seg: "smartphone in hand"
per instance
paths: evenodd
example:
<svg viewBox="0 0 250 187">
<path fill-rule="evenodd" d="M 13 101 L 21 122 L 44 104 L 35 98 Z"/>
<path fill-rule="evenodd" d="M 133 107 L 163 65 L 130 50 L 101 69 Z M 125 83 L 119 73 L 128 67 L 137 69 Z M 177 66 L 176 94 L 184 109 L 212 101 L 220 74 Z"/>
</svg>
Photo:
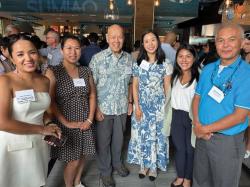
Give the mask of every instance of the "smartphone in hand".
<svg viewBox="0 0 250 187">
<path fill-rule="evenodd" d="M 60 139 L 54 136 L 50 135 L 46 135 L 44 138 L 45 141 L 52 142 L 55 146 L 60 147 L 61 147 L 66 143 L 67 139 L 67 137 L 63 136 L 62 135 Z"/>
</svg>

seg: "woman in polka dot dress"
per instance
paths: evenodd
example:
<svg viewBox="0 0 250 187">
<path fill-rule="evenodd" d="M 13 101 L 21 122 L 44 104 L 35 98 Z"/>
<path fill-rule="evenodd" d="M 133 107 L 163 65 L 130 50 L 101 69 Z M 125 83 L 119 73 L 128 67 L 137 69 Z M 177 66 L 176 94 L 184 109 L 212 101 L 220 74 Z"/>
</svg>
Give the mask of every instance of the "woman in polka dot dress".
<svg viewBox="0 0 250 187">
<path fill-rule="evenodd" d="M 80 57 L 81 52 L 80 43 L 77 37 L 73 36 L 68 36 L 63 39 L 61 45 L 63 56 L 63 63 L 57 66 L 51 67 L 47 70 L 46 75 L 50 80 L 51 84 L 51 89 L 50 89 L 52 100 L 51 110 L 57 119 L 58 125 L 62 130 L 63 135 L 68 139 L 63 147 L 55 147 L 51 149 L 51 157 L 67 162 L 64 171 L 64 178 L 66 187 L 85 187 L 81 182 L 81 176 L 84 166 L 84 157 L 88 155 L 95 155 L 95 141 L 92 123 L 94 116 L 96 101 L 96 93 L 91 71 L 86 67 L 80 67 L 76 65 Z"/>
</svg>

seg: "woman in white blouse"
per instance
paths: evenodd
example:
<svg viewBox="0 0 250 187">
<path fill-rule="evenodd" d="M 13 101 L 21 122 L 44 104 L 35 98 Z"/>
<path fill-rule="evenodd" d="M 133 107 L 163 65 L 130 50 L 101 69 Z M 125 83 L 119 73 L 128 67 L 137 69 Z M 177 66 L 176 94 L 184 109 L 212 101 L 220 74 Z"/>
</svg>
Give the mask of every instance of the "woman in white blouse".
<svg viewBox="0 0 250 187">
<path fill-rule="evenodd" d="M 171 129 L 171 133 L 172 139 L 175 149 L 175 162 L 177 174 L 176 180 L 172 182 L 171 187 L 190 187 L 192 177 L 193 163 L 194 149 L 191 144 L 191 137 L 192 127 L 191 120 L 189 116 L 189 112 L 191 108 L 192 100 L 195 92 L 195 88 L 199 77 L 197 58 L 197 54 L 195 50 L 191 45 L 185 44 L 180 47 L 177 52 L 176 57 L 176 61 L 173 72 L 171 80 L 172 89 L 171 96 L 171 105 L 173 109 Z"/>
</svg>

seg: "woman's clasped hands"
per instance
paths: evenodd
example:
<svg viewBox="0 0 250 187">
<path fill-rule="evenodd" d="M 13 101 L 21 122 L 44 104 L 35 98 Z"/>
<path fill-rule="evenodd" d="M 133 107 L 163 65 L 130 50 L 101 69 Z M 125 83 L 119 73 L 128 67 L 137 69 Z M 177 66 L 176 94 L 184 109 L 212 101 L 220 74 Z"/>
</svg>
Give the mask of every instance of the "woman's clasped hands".
<svg viewBox="0 0 250 187">
<path fill-rule="evenodd" d="M 82 122 L 68 122 L 64 125 L 69 128 L 81 129 L 83 131 L 89 130 L 92 124 L 93 123 L 89 120 L 86 120 Z"/>
</svg>

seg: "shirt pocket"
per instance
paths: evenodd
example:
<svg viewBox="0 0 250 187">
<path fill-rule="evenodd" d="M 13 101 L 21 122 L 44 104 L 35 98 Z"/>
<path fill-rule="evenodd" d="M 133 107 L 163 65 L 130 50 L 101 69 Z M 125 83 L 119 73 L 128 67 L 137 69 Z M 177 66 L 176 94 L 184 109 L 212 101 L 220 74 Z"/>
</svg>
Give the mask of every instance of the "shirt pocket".
<svg viewBox="0 0 250 187">
<path fill-rule="evenodd" d="M 33 142 L 25 136 L 23 138 L 23 135 L 14 135 L 13 139 L 11 141 L 9 138 L 10 143 L 7 144 L 7 150 L 8 152 L 19 151 L 23 150 L 30 149 L 33 147 Z"/>
</svg>

